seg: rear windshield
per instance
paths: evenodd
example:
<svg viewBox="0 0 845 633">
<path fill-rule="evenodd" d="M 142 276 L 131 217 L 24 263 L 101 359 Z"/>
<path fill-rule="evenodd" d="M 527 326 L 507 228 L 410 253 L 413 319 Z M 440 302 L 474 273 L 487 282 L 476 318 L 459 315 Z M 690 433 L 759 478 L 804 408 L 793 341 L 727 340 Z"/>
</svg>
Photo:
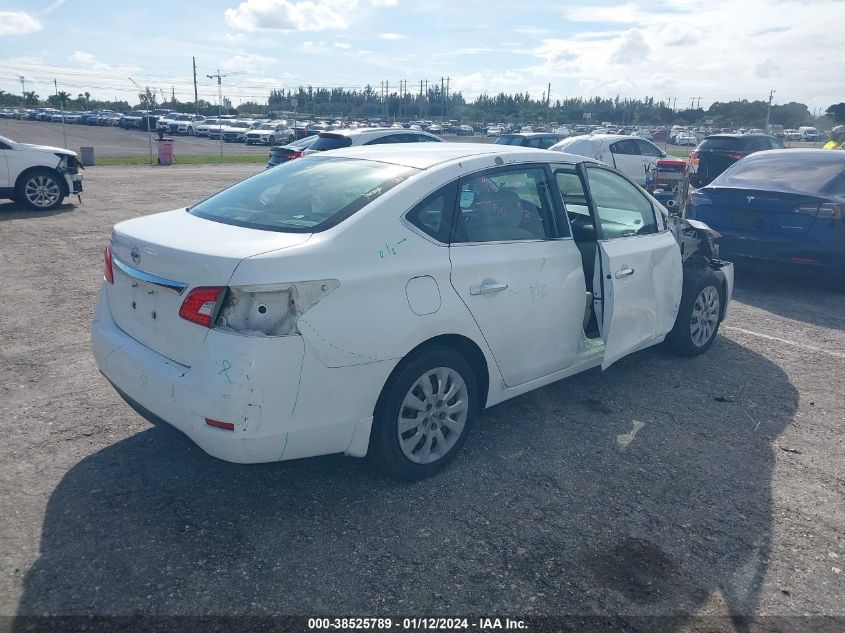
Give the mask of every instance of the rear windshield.
<svg viewBox="0 0 845 633">
<path fill-rule="evenodd" d="M 309 147 L 310 150 L 314 150 L 321 151 L 337 149 L 350 146 L 351 144 L 351 140 L 348 136 L 331 134 L 321 134 Z"/>
<path fill-rule="evenodd" d="M 728 137 L 708 137 L 703 140 L 698 148 L 701 150 L 721 150 L 738 151 L 746 149 L 747 142 L 746 144 L 743 139 Z"/>
<path fill-rule="evenodd" d="M 192 215 L 224 223 L 251 228 L 283 232 L 319 232 L 340 223 L 418 171 L 413 168 L 370 161 L 317 157 L 292 160 L 240 182 L 205 200 L 188 210 Z"/>
<path fill-rule="evenodd" d="M 496 144 L 513 145 L 523 145 L 523 137 L 512 135 L 500 135 L 495 142 Z"/>
<path fill-rule="evenodd" d="M 798 150 L 778 150 L 752 154 L 732 166 L 712 183 L 713 186 L 723 186 L 749 188 L 768 188 L 814 194 L 826 192 L 834 179 L 845 171 L 845 156 L 837 157 L 838 152 L 830 152 L 830 156 L 822 153 L 810 156 Z"/>
</svg>

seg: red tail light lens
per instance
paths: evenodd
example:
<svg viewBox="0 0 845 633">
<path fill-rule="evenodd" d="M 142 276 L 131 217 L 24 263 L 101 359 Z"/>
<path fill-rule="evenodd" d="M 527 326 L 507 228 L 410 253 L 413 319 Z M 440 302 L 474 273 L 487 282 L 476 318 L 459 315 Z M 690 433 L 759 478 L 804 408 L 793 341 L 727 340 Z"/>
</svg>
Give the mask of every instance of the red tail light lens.
<svg viewBox="0 0 845 633">
<path fill-rule="evenodd" d="M 304 154 L 301 152 L 293 152 L 289 154 L 287 154 L 288 159 L 295 159 L 300 157 Z"/>
<path fill-rule="evenodd" d="M 191 290 L 184 300 L 179 311 L 179 316 L 189 321 L 196 323 L 205 327 L 211 327 L 213 320 L 226 289 L 225 287 L 199 287 Z"/>
<path fill-rule="evenodd" d="M 224 430 L 234 431 L 234 423 L 223 422 L 207 418 L 205 418 L 207 425 Z"/>
<path fill-rule="evenodd" d="M 112 255 L 110 245 L 106 245 L 104 252 L 104 278 L 106 282 L 113 285 L 114 283 L 113 265 L 112 260 Z"/>
</svg>

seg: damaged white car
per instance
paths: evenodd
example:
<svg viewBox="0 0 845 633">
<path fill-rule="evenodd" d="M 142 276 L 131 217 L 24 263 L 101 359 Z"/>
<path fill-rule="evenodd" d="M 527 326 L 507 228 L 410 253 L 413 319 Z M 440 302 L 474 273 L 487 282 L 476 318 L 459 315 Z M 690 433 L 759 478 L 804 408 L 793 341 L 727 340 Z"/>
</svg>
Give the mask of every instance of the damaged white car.
<svg viewBox="0 0 845 633">
<path fill-rule="evenodd" d="M 98 368 L 132 407 L 153 423 L 166 422 L 184 433 L 211 455 L 234 462 L 270 462 L 334 453 L 375 457 L 388 472 L 402 479 L 420 479 L 441 470 L 461 449 L 480 410 L 595 366 L 607 367 L 623 356 L 666 340 L 681 354 L 696 355 L 710 347 L 726 314 L 733 287 L 733 265 L 720 260 L 707 225 L 670 219 L 659 203 L 619 173 L 586 157 L 508 146 L 434 143 L 350 148 L 291 161 L 236 184 L 194 206 L 116 224 L 105 252 L 105 274 L 93 322 L 93 348 Z"/>
</svg>

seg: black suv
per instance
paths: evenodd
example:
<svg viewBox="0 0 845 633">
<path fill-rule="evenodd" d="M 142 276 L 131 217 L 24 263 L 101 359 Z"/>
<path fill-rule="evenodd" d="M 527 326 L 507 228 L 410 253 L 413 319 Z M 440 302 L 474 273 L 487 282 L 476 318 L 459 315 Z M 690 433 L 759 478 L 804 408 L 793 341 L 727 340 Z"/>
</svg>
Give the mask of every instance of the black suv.
<svg viewBox="0 0 845 633">
<path fill-rule="evenodd" d="M 706 137 L 689 155 L 688 163 L 689 181 L 692 186 L 698 188 L 707 185 L 730 166 L 742 158 L 754 152 L 773 149 L 784 149 L 784 145 L 778 138 L 765 134 L 720 134 Z"/>
</svg>

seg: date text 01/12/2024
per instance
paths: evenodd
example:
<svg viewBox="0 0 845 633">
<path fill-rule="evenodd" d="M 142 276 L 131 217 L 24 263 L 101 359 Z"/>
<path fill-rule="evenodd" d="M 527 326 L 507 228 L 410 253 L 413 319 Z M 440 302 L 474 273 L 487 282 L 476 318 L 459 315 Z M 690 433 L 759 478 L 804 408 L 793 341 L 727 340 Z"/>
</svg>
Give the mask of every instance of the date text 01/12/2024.
<svg viewBox="0 0 845 633">
<path fill-rule="evenodd" d="M 309 618 L 307 624 L 309 630 L 390 630 L 396 628 L 404 630 L 466 630 L 470 629 L 483 630 L 524 630 L 528 628 L 526 622 L 520 619 L 500 618 L 478 618 L 474 620 L 467 618 L 424 617 L 396 619 L 386 618 L 369 618 L 358 617 L 354 618 Z"/>
</svg>

